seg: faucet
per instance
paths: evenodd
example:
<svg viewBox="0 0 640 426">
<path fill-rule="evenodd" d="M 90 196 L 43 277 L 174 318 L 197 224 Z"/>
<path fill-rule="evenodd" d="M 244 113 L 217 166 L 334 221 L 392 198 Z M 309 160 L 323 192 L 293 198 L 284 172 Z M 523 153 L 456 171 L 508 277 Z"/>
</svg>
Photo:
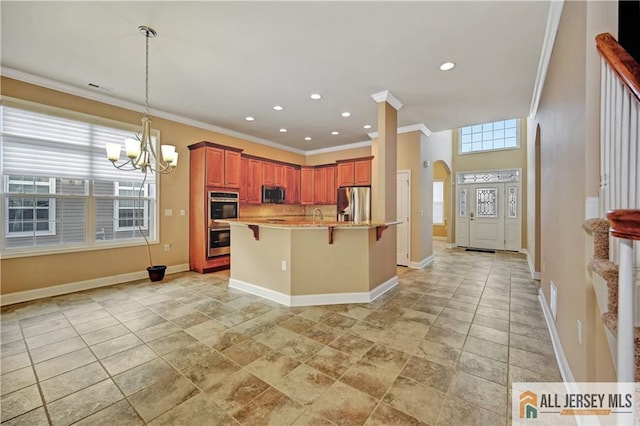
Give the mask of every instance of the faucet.
<svg viewBox="0 0 640 426">
<path fill-rule="evenodd" d="M 316 208 L 313 210 L 313 214 L 312 217 L 313 223 L 315 223 L 315 219 L 317 211 L 319 214 L 320 212 L 320 219 L 323 220 L 323 214 L 320 208 Z"/>
</svg>

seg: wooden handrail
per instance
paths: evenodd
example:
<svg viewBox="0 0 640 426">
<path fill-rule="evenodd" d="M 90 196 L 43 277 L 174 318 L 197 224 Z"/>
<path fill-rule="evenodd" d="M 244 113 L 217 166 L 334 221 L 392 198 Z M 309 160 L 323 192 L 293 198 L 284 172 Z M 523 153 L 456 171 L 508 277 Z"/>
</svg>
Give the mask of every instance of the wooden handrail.
<svg viewBox="0 0 640 426">
<path fill-rule="evenodd" d="M 607 217 L 610 224 L 610 234 L 616 237 L 632 240 L 640 240 L 640 210 L 634 209 L 620 209 L 608 212 Z"/>
<path fill-rule="evenodd" d="M 640 65 L 617 41 L 610 33 L 603 33 L 596 36 L 596 47 L 602 56 L 624 84 L 634 96 L 639 103 L 640 101 Z"/>
</svg>

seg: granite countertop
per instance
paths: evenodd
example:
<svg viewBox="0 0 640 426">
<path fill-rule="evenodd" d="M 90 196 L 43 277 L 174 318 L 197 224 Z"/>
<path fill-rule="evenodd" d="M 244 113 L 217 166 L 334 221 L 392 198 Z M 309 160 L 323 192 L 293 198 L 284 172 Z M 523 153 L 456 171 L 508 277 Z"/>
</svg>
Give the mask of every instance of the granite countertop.
<svg viewBox="0 0 640 426">
<path fill-rule="evenodd" d="M 232 224 L 255 225 L 259 226 L 283 228 L 324 228 L 328 227 L 345 228 L 376 228 L 376 227 L 393 225 L 401 223 L 400 221 L 382 222 L 375 222 L 371 221 L 361 222 L 339 222 L 332 218 L 322 220 L 318 219 L 314 222 L 311 216 L 283 216 L 281 217 L 250 217 L 235 219 L 219 219 L 215 222 Z"/>
</svg>

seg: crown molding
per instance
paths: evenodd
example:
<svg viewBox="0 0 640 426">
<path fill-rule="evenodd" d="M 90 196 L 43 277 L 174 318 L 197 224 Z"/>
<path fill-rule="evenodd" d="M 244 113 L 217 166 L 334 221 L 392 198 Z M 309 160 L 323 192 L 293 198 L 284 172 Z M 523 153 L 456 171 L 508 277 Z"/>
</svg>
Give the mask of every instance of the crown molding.
<svg viewBox="0 0 640 426">
<path fill-rule="evenodd" d="M 404 105 L 392 94 L 391 94 L 389 90 L 384 90 L 386 91 L 379 92 L 371 95 L 376 102 L 377 103 L 386 102 L 388 103 L 397 110 L 400 110 Z"/>
<path fill-rule="evenodd" d="M 11 68 L 3 66 L 0 71 L 0 75 L 61 92 L 118 107 L 142 113 L 144 110 L 144 106 L 139 104 L 112 96 L 49 79 Z M 165 111 L 150 108 L 149 112 L 152 116 L 165 119 L 179 123 L 249 141 L 305 156 L 307 151 L 295 148 L 257 137 L 210 124 Z"/>
<path fill-rule="evenodd" d="M 430 136 L 432 132 L 428 129 L 424 123 L 419 123 L 417 124 L 400 127 L 396 130 L 398 134 L 404 133 L 408 133 L 416 131 L 420 131 L 426 136 Z M 379 137 L 378 136 L 378 132 L 371 132 L 366 134 L 372 139 Z"/>
<path fill-rule="evenodd" d="M 554 0 L 550 2 L 549 11 L 541 53 L 530 109 L 529 118 L 534 119 L 536 115 L 543 89 L 549 64 L 555 41 L 564 4 L 564 0 Z"/>
<path fill-rule="evenodd" d="M 363 142 L 358 142 L 345 145 L 341 145 L 330 147 L 306 151 L 307 156 L 320 154 L 332 152 L 342 151 L 346 150 L 359 148 L 364 147 L 370 147 L 373 143 L 370 141 L 361 141 Z"/>
</svg>

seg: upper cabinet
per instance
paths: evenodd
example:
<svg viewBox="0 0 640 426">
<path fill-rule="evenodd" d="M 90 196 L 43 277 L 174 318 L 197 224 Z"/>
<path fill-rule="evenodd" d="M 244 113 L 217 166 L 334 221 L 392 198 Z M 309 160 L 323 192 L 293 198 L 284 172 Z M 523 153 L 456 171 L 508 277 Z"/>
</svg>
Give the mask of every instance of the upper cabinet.
<svg viewBox="0 0 640 426">
<path fill-rule="evenodd" d="M 348 186 L 366 186 L 371 185 L 371 161 L 373 157 L 366 157 L 362 158 L 345 160 L 341 160 L 337 161 L 337 187 Z"/>
<path fill-rule="evenodd" d="M 300 204 L 307 205 L 314 204 L 314 181 L 315 175 L 313 167 L 300 167 Z"/>
<path fill-rule="evenodd" d="M 204 141 L 189 146 L 189 150 L 204 150 L 205 154 L 205 182 L 207 186 L 221 188 L 240 189 L 241 165 L 241 149 L 225 147 L 209 142 Z"/>
<path fill-rule="evenodd" d="M 272 186 L 274 185 L 274 166 L 275 166 L 273 162 L 266 161 L 262 161 L 262 183 L 263 185 Z"/>
<path fill-rule="evenodd" d="M 300 169 L 293 166 L 283 166 L 284 172 L 285 204 L 298 204 L 300 200 Z"/>
<path fill-rule="evenodd" d="M 253 158 L 248 158 L 247 165 L 248 170 L 247 175 L 247 198 L 246 202 L 252 204 L 260 204 L 262 201 L 262 190 L 263 162 Z"/>
</svg>

